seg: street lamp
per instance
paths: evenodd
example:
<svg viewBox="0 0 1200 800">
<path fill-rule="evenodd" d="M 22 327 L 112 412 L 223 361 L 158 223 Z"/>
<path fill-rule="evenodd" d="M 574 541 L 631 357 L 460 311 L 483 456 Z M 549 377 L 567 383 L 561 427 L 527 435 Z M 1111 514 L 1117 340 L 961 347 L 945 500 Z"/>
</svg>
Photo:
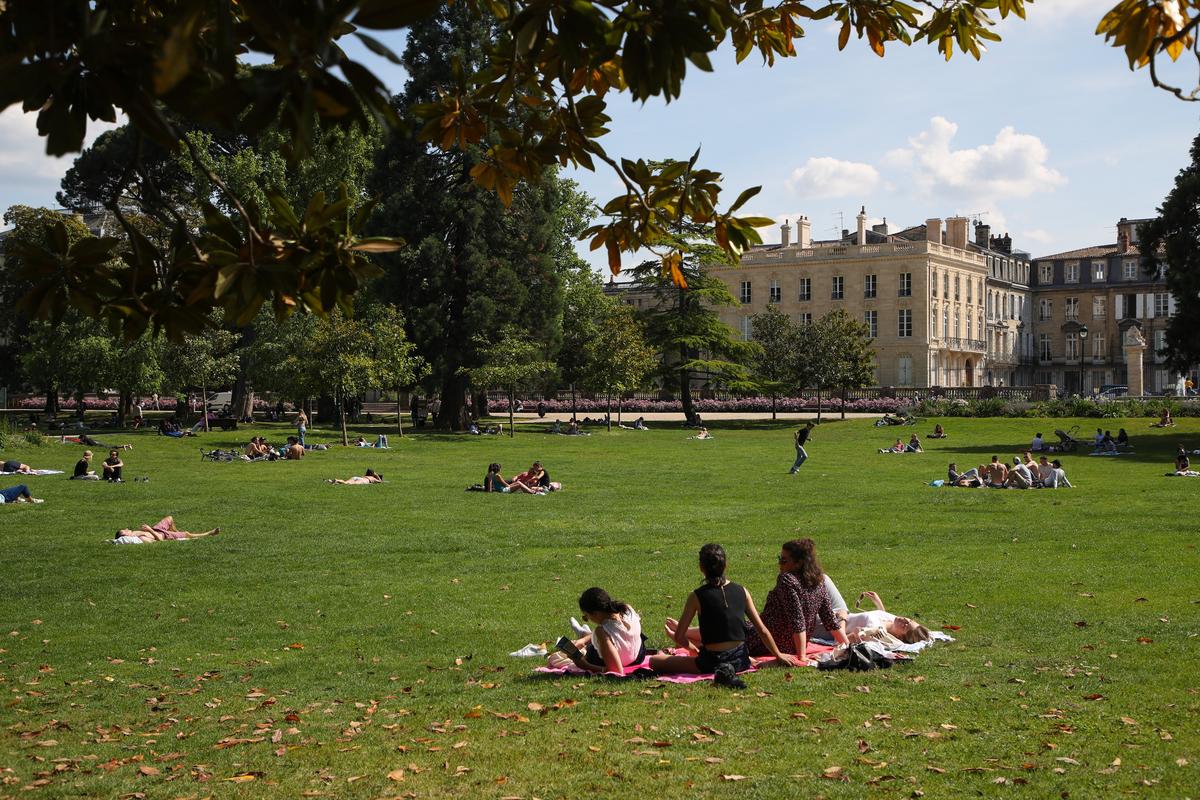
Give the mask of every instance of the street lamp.
<svg viewBox="0 0 1200 800">
<path fill-rule="evenodd" d="M 1078 334 L 1080 342 L 1079 353 L 1078 353 L 1080 369 L 1080 380 L 1079 395 L 1082 399 L 1084 395 L 1083 389 L 1084 379 L 1084 357 L 1086 340 L 1089 334 L 1089 331 L 1086 325 L 1079 325 Z"/>
</svg>

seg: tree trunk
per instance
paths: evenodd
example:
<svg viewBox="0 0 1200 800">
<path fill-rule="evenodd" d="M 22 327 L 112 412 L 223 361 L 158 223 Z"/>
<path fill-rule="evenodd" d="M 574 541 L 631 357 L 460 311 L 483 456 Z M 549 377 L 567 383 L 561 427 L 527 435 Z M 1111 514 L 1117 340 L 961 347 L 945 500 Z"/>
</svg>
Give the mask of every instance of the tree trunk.
<svg viewBox="0 0 1200 800">
<path fill-rule="evenodd" d="M 342 446 L 348 446 L 348 442 L 346 412 L 346 406 L 347 398 L 344 390 L 340 390 L 338 395 L 339 399 L 338 404 L 339 420 L 342 437 Z"/>
<path fill-rule="evenodd" d="M 576 394 L 574 382 L 570 384 L 571 398 L 571 415 L 572 419 L 576 419 Z"/>
<path fill-rule="evenodd" d="M 817 401 L 818 405 L 817 410 L 818 415 L 817 418 L 818 423 L 820 423 L 822 418 L 822 390 L 819 385 L 817 388 Z"/>
<path fill-rule="evenodd" d="M 694 421 L 695 413 L 695 409 L 690 386 L 690 371 L 680 368 L 678 372 L 680 384 L 680 394 L 681 406 L 686 420 L 689 424 Z M 680 359 L 686 362 L 687 356 L 686 348 L 680 347 Z"/>
<path fill-rule="evenodd" d="M 841 391 L 841 419 L 844 421 L 846 417 L 846 409 L 845 411 L 847 388 L 843 384 Z"/>
<path fill-rule="evenodd" d="M 202 381 L 201 386 L 201 410 L 205 433 L 210 431 L 208 419 L 208 404 L 206 387 L 206 383 Z"/>
<path fill-rule="evenodd" d="M 45 414 L 55 414 L 59 411 L 58 392 L 58 388 L 57 384 L 52 384 L 46 387 L 44 410 Z"/>
<path fill-rule="evenodd" d="M 508 393 L 508 412 L 510 429 L 510 439 L 515 436 L 514 416 L 515 396 L 515 388 L 511 388 Z"/>
<path fill-rule="evenodd" d="M 449 373 L 443 380 L 441 392 L 441 403 L 434 420 L 434 426 L 440 429 L 455 430 L 461 430 L 462 426 L 461 419 L 464 406 L 464 394 L 466 387 L 466 377 L 457 373 Z"/>
<path fill-rule="evenodd" d="M 120 391 L 118 399 L 118 423 L 123 427 L 131 409 L 132 401 L 132 396 L 130 392 L 124 391 Z"/>
<path fill-rule="evenodd" d="M 606 421 L 607 431 L 611 434 L 611 419 L 612 393 L 610 389 L 607 395 L 606 408 Z"/>
<path fill-rule="evenodd" d="M 402 412 L 401 393 L 399 388 L 397 388 L 397 397 L 396 401 L 398 434 L 399 438 L 403 438 L 404 434 L 402 422 L 403 413 Z"/>
<path fill-rule="evenodd" d="M 622 416 L 623 398 L 621 394 L 618 394 L 618 428 L 621 424 Z"/>
<path fill-rule="evenodd" d="M 773 421 L 777 420 L 777 397 L 773 392 L 771 396 L 772 419 Z"/>
<path fill-rule="evenodd" d="M 232 388 L 230 402 L 230 410 L 239 420 L 244 416 L 243 412 L 247 393 L 247 378 L 244 366 L 239 365 L 238 372 Z M 251 398 L 250 408 L 252 409 L 253 402 Z"/>
</svg>

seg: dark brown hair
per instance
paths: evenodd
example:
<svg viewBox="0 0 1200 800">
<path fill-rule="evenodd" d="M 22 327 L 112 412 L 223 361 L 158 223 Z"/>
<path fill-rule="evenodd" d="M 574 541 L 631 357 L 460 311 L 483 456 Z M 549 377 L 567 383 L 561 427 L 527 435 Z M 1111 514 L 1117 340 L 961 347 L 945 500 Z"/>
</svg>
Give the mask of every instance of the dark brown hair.
<svg viewBox="0 0 1200 800">
<path fill-rule="evenodd" d="M 823 572 L 815 553 L 815 545 L 812 539 L 792 540 L 784 543 L 781 548 L 787 552 L 793 563 L 795 565 L 791 571 L 807 589 L 814 589 L 823 582 Z"/>
</svg>

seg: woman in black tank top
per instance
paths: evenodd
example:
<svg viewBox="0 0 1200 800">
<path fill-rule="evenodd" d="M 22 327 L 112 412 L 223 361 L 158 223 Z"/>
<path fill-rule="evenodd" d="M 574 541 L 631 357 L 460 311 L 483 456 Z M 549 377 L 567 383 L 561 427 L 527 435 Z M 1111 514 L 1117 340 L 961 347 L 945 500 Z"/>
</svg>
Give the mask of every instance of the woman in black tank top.
<svg viewBox="0 0 1200 800">
<path fill-rule="evenodd" d="M 726 554 L 719 544 L 707 544 L 700 550 L 700 567 L 706 578 L 705 584 L 689 594 L 676 629 L 675 642 L 688 655 L 675 655 L 665 652 L 651 657 L 651 668 L 659 672 L 704 674 L 714 671 L 719 664 L 732 664 L 738 673 L 751 667 L 745 641 L 743 619 L 747 617 L 763 635 L 763 642 L 771 654 L 782 664 L 796 666 L 801 662 L 794 657 L 780 652 L 760 618 L 749 592 L 743 587 L 725 578 Z M 698 616 L 701 635 L 700 651 L 692 656 L 687 631 L 693 617 Z"/>
</svg>

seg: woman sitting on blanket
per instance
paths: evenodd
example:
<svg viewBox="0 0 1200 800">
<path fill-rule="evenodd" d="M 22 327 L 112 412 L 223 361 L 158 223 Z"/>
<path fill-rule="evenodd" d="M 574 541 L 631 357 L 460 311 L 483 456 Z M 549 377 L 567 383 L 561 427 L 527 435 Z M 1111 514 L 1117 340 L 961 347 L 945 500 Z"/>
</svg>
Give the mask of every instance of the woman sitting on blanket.
<svg viewBox="0 0 1200 800">
<path fill-rule="evenodd" d="M 518 480 L 507 481 L 500 473 L 501 464 L 493 462 L 489 467 L 484 483 L 484 492 L 491 492 L 508 493 L 515 492 L 533 494 L 539 494 L 544 493 L 538 489 L 533 488 Z"/>
<path fill-rule="evenodd" d="M 910 618 L 896 615 L 887 612 L 882 601 L 875 591 L 865 591 L 860 594 L 856 607 L 861 607 L 861 601 L 865 598 L 870 599 L 877 608 L 873 611 L 862 611 L 844 614 L 845 637 L 851 642 L 857 642 L 870 637 L 866 632 L 870 629 L 881 628 L 889 634 L 902 642 L 910 644 L 930 640 L 932 637 L 928 629 Z"/>
<path fill-rule="evenodd" d="M 914 433 L 905 447 L 904 452 L 913 453 L 922 453 L 923 449 L 918 436 Z"/>
<path fill-rule="evenodd" d="M 1151 427 L 1173 427 L 1175 424 L 1172 418 L 1169 408 L 1164 408 L 1161 413 L 1159 422 L 1152 424 Z"/>
<path fill-rule="evenodd" d="M 218 534 L 221 528 L 216 528 L 203 532 L 194 532 L 178 531 L 172 516 L 167 516 L 153 526 L 143 524 L 139 530 L 123 529 L 118 531 L 112 542 L 116 544 L 138 544 L 169 540 L 196 539 Z"/>
<path fill-rule="evenodd" d="M 804 663 L 804 658 L 781 652 L 760 616 L 748 591 L 725 577 L 726 553 L 719 544 L 706 544 L 699 552 L 699 565 L 706 578 L 705 583 L 689 594 L 675 628 L 674 639 L 678 646 L 688 651 L 688 655 L 676 655 L 664 652 L 651 657 L 651 668 L 662 673 L 711 673 L 721 668 L 735 672 L 747 671 L 751 665 L 744 620 L 748 617 L 759 634 L 766 651 L 785 665 L 798 666 Z M 699 650 L 694 655 L 688 633 L 691 620 L 699 615 Z"/>
<path fill-rule="evenodd" d="M 710 433 L 706 427 L 700 426 L 698 433 L 688 438 L 701 440 L 714 439 L 713 435 Z"/>
<path fill-rule="evenodd" d="M 894 445 L 889 448 L 880 449 L 879 453 L 883 454 L 900 453 L 905 452 L 905 446 L 903 442 L 899 437 L 895 441 Z"/>
<path fill-rule="evenodd" d="M 761 616 L 770 637 L 782 652 L 798 656 L 807 664 L 806 652 L 808 641 L 818 635 L 828 635 L 841 644 L 848 642 L 841 623 L 835 613 L 828 583 L 815 554 L 815 546 L 811 539 L 785 541 L 778 558 L 778 574 L 775 587 L 768 594 Z M 770 654 L 758 628 L 746 625 L 746 644 L 751 657 L 763 657 Z M 688 638 L 694 645 L 700 641 L 700 628 L 688 629 Z M 676 637 L 677 622 L 669 617 L 666 621 L 667 634 Z"/>
<path fill-rule="evenodd" d="M 942 425 L 939 423 L 935 425 L 933 433 L 929 434 L 928 438 L 942 439 L 947 438 L 947 434 L 946 434 Z"/>
<path fill-rule="evenodd" d="M 583 592 L 578 601 L 585 622 L 591 622 L 596 629 L 575 640 L 575 647 L 584 651 L 572 657 L 560 652 L 551 653 L 547 658 L 548 666 L 557 668 L 572 663 L 581 670 L 593 673 L 611 672 L 620 674 L 627 667 L 641 663 L 646 657 L 640 617 L 636 610 L 623 601 L 615 600 L 602 588 L 592 587 Z"/>
<path fill-rule="evenodd" d="M 354 476 L 348 479 L 327 479 L 327 483 L 338 485 L 365 485 L 383 482 L 382 475 L 377 473 L 372 469 L 368 468 L 363 476 Z"/>
</svg>

